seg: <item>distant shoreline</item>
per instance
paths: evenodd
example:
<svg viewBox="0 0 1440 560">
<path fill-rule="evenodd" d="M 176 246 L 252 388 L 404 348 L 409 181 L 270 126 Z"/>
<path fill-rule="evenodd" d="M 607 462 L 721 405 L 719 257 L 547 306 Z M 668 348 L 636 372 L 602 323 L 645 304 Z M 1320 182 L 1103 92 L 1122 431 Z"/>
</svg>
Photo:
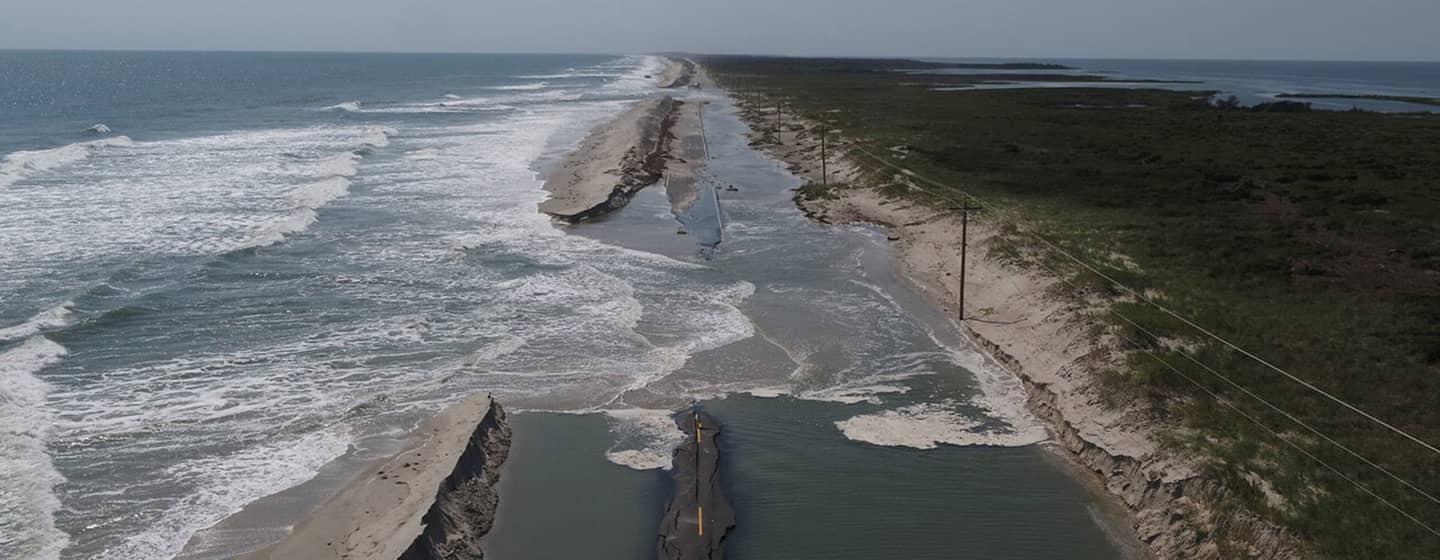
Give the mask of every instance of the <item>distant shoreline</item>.
<svg viewBox="0 0 1440 560">
<path fill-rule="evenodd" d="M 1402 102 L 1421 105 L 1440 106 L 1440 98 L 1419 96 L 1405 96 L 1370 94 L 1315 93 L 1283 93 L 1275 96 L 1282 99 L 1338 99 L 1384 101 Z"/>
</svg>

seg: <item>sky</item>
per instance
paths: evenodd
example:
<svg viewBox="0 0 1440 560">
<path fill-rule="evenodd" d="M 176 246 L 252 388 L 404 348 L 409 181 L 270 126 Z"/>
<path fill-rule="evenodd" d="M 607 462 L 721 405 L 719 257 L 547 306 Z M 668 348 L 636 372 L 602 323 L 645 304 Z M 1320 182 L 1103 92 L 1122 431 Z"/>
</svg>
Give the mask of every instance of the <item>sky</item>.
<svg viewBox="0 0 1440 560">
<path fill-rule="evenodd" d="M 1440 0 L 797 0 L 0 0 L 0 48 L 50 49 L 311 50 L 334 51 L 640 53 L 663 51 L 844 56 L 1065 57 L 1371 60 L 1440 60 Z"/>
</svg>

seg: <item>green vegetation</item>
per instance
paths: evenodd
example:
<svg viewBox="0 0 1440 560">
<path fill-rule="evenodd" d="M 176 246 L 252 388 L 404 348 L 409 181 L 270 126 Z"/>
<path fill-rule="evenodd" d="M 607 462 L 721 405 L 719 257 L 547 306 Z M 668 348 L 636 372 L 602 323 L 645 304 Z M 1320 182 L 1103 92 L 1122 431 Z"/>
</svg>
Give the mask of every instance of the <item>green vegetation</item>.
<svg viewBox="0 0 1440 560">
<path fill-rule="evenodd" d="M 1288 93 L 1275 96 L 1281 98 L 1324 99 L 1344 99 L 1392 101 L 1434 106 L 1440 106 L 1440 98 L 1412 96 L 1404 96 L 1360 94 L 1339 94 L 1331 93 L 1309 94 Z"/>
<path fill-rule="evenodd" d="M 1440 442 L 1440 149 L 1440 115 L 1310 111 L 1242 111 L 1217 109 L 1208 102 L 1211 92 L 1099 89 L 1033 89 L 990 91 L 934 91 L 914 74 L 889 72 L 885 61 L 712 57 L 701 61 L 746 103 L 775 106 L 840 128 L 855 144 L 1022 216 L 1029 228 L 1130 286 L 1158 294 L 1163 304 L 1284 369 L 1428 442 Z M 1207 474 L 1230 489 L 1233 501 L 1294 530 L 1330 558 L 1440 558 L 1440 539 L 1228 408 L 1147 354 L 1133 351 L 1125 369 L 1100 376 L 1122 399 L 1139 399 L 1176 425 L 1163 439 L 1206 457 Z M 1006 258 L 1037 260 L 1070 276 L 1086 297 L 1108 297 L 1113 332 L 1143 347 L 1299 446 L 1432 526 L 1440 524 L 1440 506 L 1309 432 L 1188 360 L 1189 355 L 1434 496 L 1440 494 L 1440 458 L 1142 303 L 1126 302 L 1119 290 L 1032 242 Z M 882 167 L 860 155 L 857 163 Z M 1216 537 L 1227 547 L 1224 525 Z"/>
</svg>

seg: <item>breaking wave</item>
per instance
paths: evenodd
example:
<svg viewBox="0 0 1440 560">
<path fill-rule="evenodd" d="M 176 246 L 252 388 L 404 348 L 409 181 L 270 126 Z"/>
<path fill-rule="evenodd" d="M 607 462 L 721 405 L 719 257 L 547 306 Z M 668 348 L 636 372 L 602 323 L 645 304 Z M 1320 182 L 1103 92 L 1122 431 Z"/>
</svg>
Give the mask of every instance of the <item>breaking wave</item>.
<svg viewBox="0 0 1440 560">
<path fill-rule="evenodd" d="M 53 422 L 53 414 L 45 403 L 51 387 L 35 374 L 62 359 L 68 352 L 64 347 L 42 336 L 33 336 L 20 345 L 0 353 L 0 452 L 0 511 L 0 558 L 17 558 L 56 559 L 69 541 L 69 536 L 55 526 L 55 514 L 62 506 L 53 488 L 64 481 L 47 452 L 46 446 Z"/>
<path fill-rule="evenodd" d="M 40 173 L 85 160 L 96 152 L 105 148 L 130 146 L 134 143 L 125 135 L 116 137 L 77 143 L 50 149 L 13 152 L 0 161 L 0 188 L 5 188 Z"/>
<path fill-rule="evenodd" d="M 541 81 L 523 84 L 506 85 L 498 86 L 489 86 L 483 89 L 502 91 L 523 91 L 540 90 L 549 87 L 548 82 Z"/>
<path fill-rule="evenodd" d="M 72 301 L 67 301 L 42 311 L 24 323 L 14 326 L 0 329 L 0 342 L 25 338 L 49 330 L 67 326 L 71 317 L 74 304 Z"/>
<path fill-rule="evenodd" d="M 360 112 L 362 103 L 357 100 L 340 103 L 322 108 L 322 110 L 331 111 Z"/>
</svg>

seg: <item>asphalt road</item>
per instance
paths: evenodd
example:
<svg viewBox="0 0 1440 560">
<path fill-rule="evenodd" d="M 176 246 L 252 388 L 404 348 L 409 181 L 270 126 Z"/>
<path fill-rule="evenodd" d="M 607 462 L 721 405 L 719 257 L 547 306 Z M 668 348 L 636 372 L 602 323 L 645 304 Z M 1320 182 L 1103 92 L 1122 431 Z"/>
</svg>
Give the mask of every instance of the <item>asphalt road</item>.
<svg viewBox="0 0 1440 560">
<path fill-rule="evenodd" d="M 675 491 L 660 524 L 658 548 L 660 558 L 668 560 L 718 560 L 724 557 L 724 537 L 735 524 L 734 513 L 721 487 L 719 472 L 720 457 L 716 442 L 721 433 L 720 425 L 712 418 L 697 409 L 679 413 L 675 419 L 678 426 L 689 435 L 684 443 L 676 449 L 673 458 L 672 476 L 675 482 Z"/>
</svg>

